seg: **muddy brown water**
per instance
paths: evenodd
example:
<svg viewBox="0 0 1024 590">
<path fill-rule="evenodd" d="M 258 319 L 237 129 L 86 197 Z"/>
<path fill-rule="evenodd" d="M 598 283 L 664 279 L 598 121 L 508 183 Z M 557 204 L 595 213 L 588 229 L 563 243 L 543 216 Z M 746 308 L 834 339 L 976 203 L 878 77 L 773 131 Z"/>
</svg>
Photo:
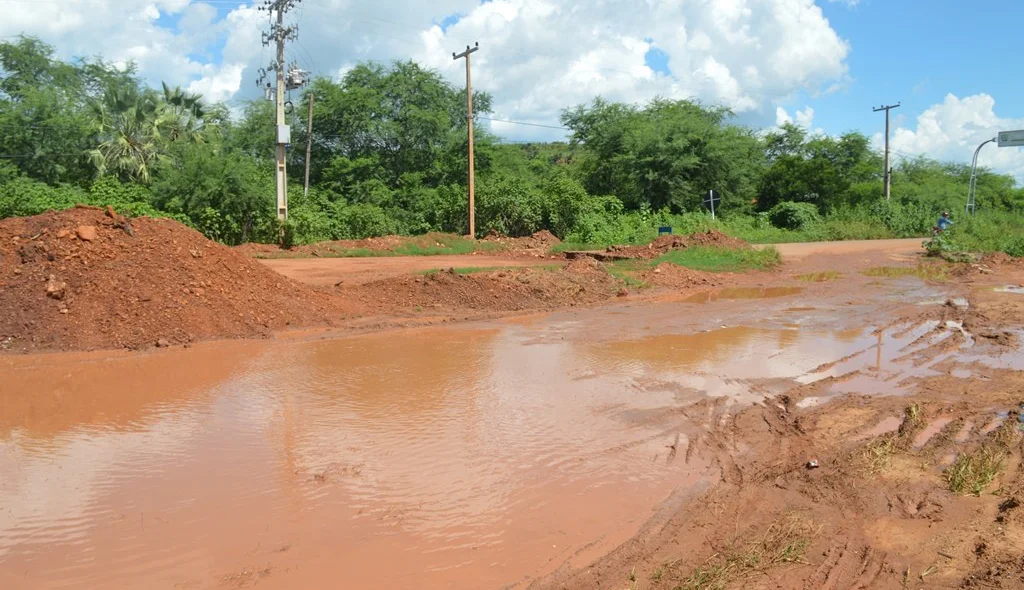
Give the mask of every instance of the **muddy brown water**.
<svg viewBox="0 0 1024 590">
<path fill-rule="evenodd" d="M 0 588 L 177 588 L 264 587 L 481 588 L 518 587 L 562 567 L 580 567 L 631 537 L 673 495 L 698 492 L 718 473 L 682 452 L 695 433 L 680 431 L 671 415 L 682 404 L 714 396 L 734 405 L 755 402 L 786 386 L 849 373 L 863 380 L 862 391 L 887 391 L 913 343 L 936 325 L 898 327 L 879 333 L 864 324 L 838 328 L 833 307 L 797 312 L 784 299 L 765 315 L 762 302 L 713 302 L 707 306 L 673 302 L 556 313 L 460 327 L 407 330 L 337 338 L 211 343 L 148 354 L 109 353 L 0 358 Z"/>
</svg>

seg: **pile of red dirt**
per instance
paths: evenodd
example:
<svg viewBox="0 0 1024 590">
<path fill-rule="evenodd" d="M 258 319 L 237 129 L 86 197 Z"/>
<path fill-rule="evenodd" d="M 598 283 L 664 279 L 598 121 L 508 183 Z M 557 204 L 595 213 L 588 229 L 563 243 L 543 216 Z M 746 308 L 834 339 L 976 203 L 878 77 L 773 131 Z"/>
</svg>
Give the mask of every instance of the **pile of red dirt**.
<svg viewBox="0 0 1024 590">
<path fill-rule="evenodd" d="M 301 257 L 330 257 L 351 255 L 353 251 L 368 251 L 381 256 L 396 252 L 400 247 L 408 245 L 435 251 L 442 256 L 455 234 L 428 233 L 420 236 L 387 236 L 354 240 L 342 240 L 328 241 L 282 249 L 276 245 L 249 243 L 235 247 L 236 251 L 248 256 L 258 258 Z M 493 251 L 481 250 L 472 253 L 478 255 L 496 254 L 504 256 L 517 255 L 536 257 L 546 256 L 549 249 L 561 241 L 546 229 L 525 237 L 509 238 L 494 231 L 479 241 L 496 245 Z"/>
<path fill-rule="evenodd" d="M 391 311 L 398 309 L 466 310 L 500 312 L 547 309 L 558 307 L 595 304 L 612 298 L 621 287 L 621 283 L 613 277 L 597 262 L 591 259 L 572 260 L 565 268 L 554 270 L 520 269 L 462 275 L 450 270 L 431 273 L 423 276 L 405 276 L 386 279 L 344 289 L 345 295 L 367 307 Z"/>
<path fill-rule="evenodd" d="M 749 248 L 749 244 L 742 240 L 728 236 L 715 230 L 706 231 L 683 236 L 672 235 L 662 236 L 645 245 L 615 245 L 608 247 L 607 252 L 630 258 L 641 259 L 652 259 L 662 255 L 672 250 L 696 246 L 709 246 L 734 249 Z"/>
<path fill-rule="evenodd" d="M 541 230 L 529 236 L 514 238 L 508 237 L 493 231 L 483 238 L 484 241 L 501 245 L 500 253 L 505 254 L 522 253 L 543 256 L 547 254 L 548 250 L 562 241 L 548 230 Z"/>
<path fill-rule="evenodd" d="M 173 220 L 144 218 L 127 220 L 110 209 L 80 208 L 0 221 L 0 342 L 6 350 L 58 350 L 161 346 L 203 339 L 262 336 L 287 326 L 323 324 L 345 312 L 342 303 L 331 294 L 289 280 L 243 254 L 209 240 L 197 232 Z"/>
<path fill-rule="evenodd" d="M 687 289 L 697 287 L 718 286 L 726 282 L 721 274 L 717 274 L 693 270 L 670 263 L 663 263 L 652 269 L 639 274 L 640 279 L 649 284 L 676 289 Z"/>
</svg>

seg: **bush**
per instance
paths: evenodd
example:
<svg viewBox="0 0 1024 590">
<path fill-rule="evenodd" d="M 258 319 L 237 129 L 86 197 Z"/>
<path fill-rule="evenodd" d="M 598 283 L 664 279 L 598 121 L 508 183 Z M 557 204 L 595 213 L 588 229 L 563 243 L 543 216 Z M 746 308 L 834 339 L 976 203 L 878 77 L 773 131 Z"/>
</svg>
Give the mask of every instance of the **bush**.
<svg viewBox="0 0 1024 590">
<path fill-rule="evenodd" d="M 511 237 L 527 236 L 540 229 L 542 222 L 542 208 L 540 195 L 520 179 L 509 177 L 501 177 L 481 184 L 476 196 L 477 235 L 483 235 L 492 230 Z"/>
<path fill-rule="evenodd" d="M 1019 236 L 1009 240 L 1003 247 L 1002 250 L 1007 254 L 1014 257 L 1024 257 L 1024 236 Z"/>
<path fill-rule="evenodd" d="M 801 203 L 786 201 L 776 205 L 769 210 L 769 219 L 775 227 L 792 230 L 802 230 L 810 226 L 821 222 L 821 217 L 816 206 L 810 203 Z"/>
<path fill-rule="evenodd" d="M 387 215 L 385 211 L 376 205 L 364 204 L 355 204 L 338 207 L 337 218 L 338 229 L 337 237 L 343 239 L 359 239 L 389 235 L 397 232 L 395 221 Z"/>
</svg>

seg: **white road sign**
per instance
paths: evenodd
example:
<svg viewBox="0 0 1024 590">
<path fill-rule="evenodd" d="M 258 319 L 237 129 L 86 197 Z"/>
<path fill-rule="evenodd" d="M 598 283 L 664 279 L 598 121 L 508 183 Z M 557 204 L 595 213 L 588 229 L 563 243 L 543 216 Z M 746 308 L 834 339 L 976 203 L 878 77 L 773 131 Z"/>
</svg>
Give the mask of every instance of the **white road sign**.
<svg viewBox="0 0 1024 590">
<path fill-rule="evenodd" d="M 1024 130 L 1018 130 L 1014 131 L 1003 131 L 998 133 L 998 147 L 1009 147 L 1024 146 Z"/>
</svg>

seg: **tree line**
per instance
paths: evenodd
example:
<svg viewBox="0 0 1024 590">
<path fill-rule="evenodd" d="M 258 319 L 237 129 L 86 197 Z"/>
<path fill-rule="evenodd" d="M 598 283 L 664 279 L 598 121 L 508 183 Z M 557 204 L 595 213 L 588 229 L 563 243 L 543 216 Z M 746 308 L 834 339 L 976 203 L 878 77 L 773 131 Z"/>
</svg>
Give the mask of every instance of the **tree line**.
<svg viewBox="0 0 1024 590">
<path fill-rule="evenodd" d="M 921 158 L 900 161 L 893 173 L 893 201 L 882 201 L 882 159 L 863 134 L 813 135 L 791 123 L 766 133 L 735 124 L 730 110 L 687 100 L 656 99 L 643 106 L 597 100 L 565 109 L 561 123 L 569 130 L 567 142 L 506 145 L 482 127 L 476 127 L 477 229 L 518 236 L 546 228 L 565 240 L 595 243 L 649 239 L 659 223 L 691 228 L 709 225 L 702 198 L 710 188 L 721 194 L 721 224 L 750 239 L 783 239 L 783 232 L 802 232 L 807 239 L 923 235 L 942 209 L 961 211 L 970 171 L 964 165 Z M 274 112 L 270 101 L 251 101 L 236 111 L 178 88 L 146 86 L 131 63 L 121 68 L 100 59 L 57 60 L 53 48 L 34 38 L 23 37 L 0 45 L 0 217 L 28 215 L 81 203 L 110 204 L 129 213 L 171 216 L 226 244 L 275 240 L 279 234 L 274 209 Z M 303 242 L 400 234 L 467 231 L 465 92 L 411 61 L 389 64 L 363 63 L 339 79 L 317 78 L 302 92 L 289 116 L 295 144 L 288 152 L 290 239 Z M 1008 213 L 1021 212 L 1024 194 L 1011 177 L 982 170 L 978 181 L 979 209 Z M 311 142 L 310 189 L 304 196 L 301 184 L 307 138 Z M 475 116 L 491 113 L 491 95 L 474 92 Z M 314 124 L 311 134 L 304 117 L 310 96 L 314 96 Z"/>
</svg>

